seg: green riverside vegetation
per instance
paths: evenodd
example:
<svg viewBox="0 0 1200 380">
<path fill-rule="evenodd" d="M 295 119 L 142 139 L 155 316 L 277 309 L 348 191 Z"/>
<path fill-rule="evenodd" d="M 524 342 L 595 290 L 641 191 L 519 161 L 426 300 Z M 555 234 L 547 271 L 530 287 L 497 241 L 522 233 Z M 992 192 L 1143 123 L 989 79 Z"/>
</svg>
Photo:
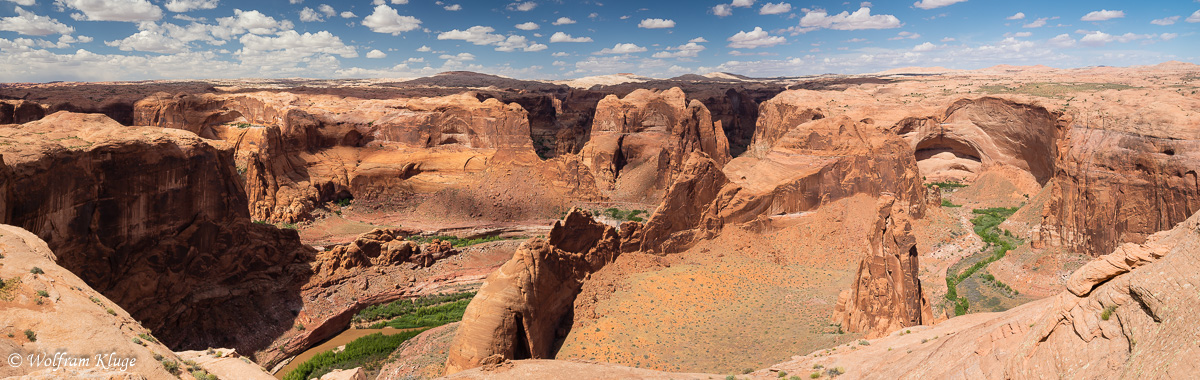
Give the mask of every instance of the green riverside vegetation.
<svg viewBox="0 0 1200 380">
<path fill-rule="evenodd" d="M 336 369 L 362 367 L 366 370 L 375 370 L 382 365 L 383 361 L 403 342 L 419 334 L 426 329 L 398 333 L 394 335 L 386 335 L 379 333 L 368 335 L 348 343 L 343 351 L 337 352 L 329 351 L 318 354 L 300 365 L 294 370 L 284 376 L 284 380 L 305 380 L 313 378 L 318 378 Z"/>
<path fill-rule="evenodd" d="M 355 324 L 376 322 L 369 327 L 376 329 L 391 326 L 398 329 L 411 329 L 392 335 L 377 333 L 367 335 L 348 343 L 343 351 L 338 352 L 328 351 L 317 354 L 284 376 L 284 380 L 302 380 L 317 378 L 334 370 L 362 367 L 369 372 L 380 369 L 390 354 L 403 342 L 431 328 L 461 320 L 467 304 L 473 299 L 475 292 L 461 293 L 435 295 L 412 300 L 399 300 L 386 304 L 370 306 L 356 314 L 351 320 Z"/>
<path fill-rule="evenodd" d="M 957 293 L 957 285 L 991 263 L 1004 257 L 1008 251 L 1021 243 L 1019 239 L 1013 238 L 1010 233 L 1000 234 L 996 227 L 1018 210 L 1017 206 L 1010 208 L 992 208 L 971 210 L 977 216 L 970 221 L 974 224 L 974 231 L 986 243 L 985 250 L 992 249 L 992 255 L 972 265 L 958 274 L 948 273 L 946 278 L 947 288 L 946 299 L 954 305 L 956 315 L 964 315 L 969 309 L 970 305 L 968 300 L 964 297 L 959 297 Z"/>
<path fill-rule="evenodd" d="M 434 295 L 412 300 L 398 300 L 390 303 L 370 306 L 356 314 L 352 319 L 353 323 L 384 321 L 413 316 L 423 312 L 427 314 L 432 309 L 439 306 L 450 304 L 464 304 L 463 308 L 465 311 L 465 305 L 475 296 L 475 292 L 463 292 L 465 293 Z M 382 328 L 382 326 L 371 328 Z"/>
</svg>

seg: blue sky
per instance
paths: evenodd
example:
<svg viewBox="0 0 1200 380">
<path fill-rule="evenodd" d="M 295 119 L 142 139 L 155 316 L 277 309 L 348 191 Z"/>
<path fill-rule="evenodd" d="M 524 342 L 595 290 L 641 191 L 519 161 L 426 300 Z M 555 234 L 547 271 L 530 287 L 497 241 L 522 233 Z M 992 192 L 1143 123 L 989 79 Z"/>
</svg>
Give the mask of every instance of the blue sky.
<svg viewBox="0 0 1200 380">
<path fill-rule="evenodd" d="M 417 77 L 452 70 L 468 70 L 529 79 L 561 79 L 626 72 L 658 77 L 718 71 L 764 77 L 835 73 L 864 73 L 909 66 L 939 66 L 958 69 L 973 69 L 1002 64 L 1068 67 L 1153 64 L 1169 60 L 1200 62 L 1200 1 L 1018 1 L 946 0 L 799 3 L 785 0 L 665 1 L 550 1 L 364 0 L 348 1 L 304 0 L 233 1 L 227 0 L 0 0 L 0 82 L 304 77 L 309 78 Z"/>
</svg>

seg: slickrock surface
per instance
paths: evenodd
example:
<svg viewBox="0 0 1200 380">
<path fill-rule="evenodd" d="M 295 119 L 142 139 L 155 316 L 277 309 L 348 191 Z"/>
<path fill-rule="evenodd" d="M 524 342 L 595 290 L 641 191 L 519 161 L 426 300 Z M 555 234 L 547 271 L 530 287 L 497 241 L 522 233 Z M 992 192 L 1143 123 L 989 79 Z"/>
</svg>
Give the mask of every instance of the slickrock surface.
<svg viewBox="0 0 1200 380">
<path fill-rule="evenodd" d="M 157 379 L 172 379 L 176 377 L 164 369 L 154 355 L 179 362 L 179 358 L 161 343 L 141 340 L 145 345 L 134 343 L 133 339 L 150 332 L 122 308 L 91 288 L 79 277 L 55 263 L 57 258 L 46 243 L 33 234 L 18 227 L 0 224 L 0 279 L 4 285 L 0 290 L 0 348 L 4 353 L 6 361 L 0 368 L 0 376 L 28 376 L 32 378 L 49 378 L 57 376 L 73 376 L 120 377 L 126 375 L 118 368 L 106 368 L 90 365 L 79 368 L 64 367 L 56 372 L 54 367 L 33 366 L 28 355 L 45 354 L 53 355 L 61 350 L 67 354 L 95 359 L 95 355 L 115 352 L 114 357 L 135 359 L 134 365 L 128 368 L 128 375 Z M 10 354 L 20 354 L 18 366 L 11 366 Z M 24 331 L 31 331 L 34 335 L 31 341 Z M 43 273 L 31 273 L 36 266 Z"/>
<path fill-rule="evenodd" d="M 175 354 L 154 338 L 153 334 L 121 307 L 90 287 L 79 277 L 56 263 L 57 257 L 47 244 L 35 235 L 19 227 L 0 224 L 0 283 L 0 311 L 0 351 L 4 351 L 6 362 L 0 368 L 0 376 L 27 379 L 96 378 L 133 379 L 178 379 L 163 364 L 172 362 L 186 369 L 184 361 L 195 359 L 190 353 Z M 255 364 L 227 357 L 237 363 L 196 361 L 200 367 L 223 378 L 254 379 L 271 379 L 268 374 Z M 52 362 L 56 353 L 89 359 L 85 365 Z M 37 360 L 40 353 L 43 365 L 34 365 L 30 360 Z M 51 363 L 46 365 L 45 356 L 50 356 Z M 20 355 L 15 360 L 10 355 Z"/>
</svg>

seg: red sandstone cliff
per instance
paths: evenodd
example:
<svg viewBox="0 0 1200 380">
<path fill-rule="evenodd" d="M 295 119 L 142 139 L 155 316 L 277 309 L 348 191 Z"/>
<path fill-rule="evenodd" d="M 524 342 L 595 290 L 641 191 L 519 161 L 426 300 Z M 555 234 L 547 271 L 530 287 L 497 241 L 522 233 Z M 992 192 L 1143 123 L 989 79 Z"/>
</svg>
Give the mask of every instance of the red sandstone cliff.
<svg viewBox="0 0 1200 380">
<path fill-rule="evenodd" d="M 447 374 L 507 359 L 552 358 L 555 351 L 555 341 L 565 336 L 571 325 L 574 300 L 588 276 L 617 258 L 621 251 L 621 240 L 614 228 L 595 222 L 587 212 L 574 210 L 554 226 L 546 240 L 536 238 L 524 243 L 511 260 L 489 276 L 475 298 L 467 308 L 451 348 L 446 366 Z"/>
<path fill-rule="evenodd" d="M 250 222 L 245 198 L 234 170 L 232 150 L 222 143 L 200 139 L 189 132 L 149 127 L 125 127 L 102 115 L 59 112 L 34 123 L 0 128 L 0 150 L 4 164 L 0 171 L 0 222 L 16 225 L 35 233 L 58 253 L 56 263 L 71 271 L 126 310 L 173 348 L 233 347 L 248 353 L 266 345 L 278 332 L 290 329 L 296 312 L 300 310 L 299 287 L 309 278 L 313 249 L 301 244 L 296 232 Z"/>
<path fill-rule="evenodd" d="M 688 102 L 682 90 L 674 88 L 665 91 L 635 90 L 623 98 L 611 95 L 601 100 L 597 106 L 589 140 L 579 154 L 596 179 L 597 187 L 616 200 L 656 203 L 680 172 L 690 152 L 697 151 L 705 153 L 721 167 L 730 159 L 727 139 L 719 121 L 715 123 L 706 107 L 696 99 Z"/>
</svg>

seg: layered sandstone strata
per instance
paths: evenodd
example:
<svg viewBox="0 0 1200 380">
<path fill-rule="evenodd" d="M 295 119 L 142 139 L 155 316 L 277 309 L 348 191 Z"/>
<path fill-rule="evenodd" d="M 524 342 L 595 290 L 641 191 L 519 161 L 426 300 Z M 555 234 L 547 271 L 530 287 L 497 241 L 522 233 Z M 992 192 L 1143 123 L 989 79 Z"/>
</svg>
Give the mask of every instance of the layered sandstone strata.
<svg viewBox="0 0 1200 380">
<path fill-rule="evenodd" d="M 295 231 L 250 222 L 245 197 L 234 169 L 232 148 L 222 142 L 200 139 L 190 132 L 152 127 L 125 127 L 102 115 L 59 112 L 35 122 L 0 128 L 0 190 L 0 222 L 16 225 L 35 233 L 58 253 L 56 263 L 73 272 L 157 333 L 164 343 L 174 348 L 232 347 L 246 353 L 266 345 L 274 334 L 289 329 L 300 307 L 299 288 L 309 278 L 313 249 L 301 244 Z"/>
<path fill-rule="evenodd" d="M 616 200 L 656 203 L 681 171 L 684 163 L 690 153 L 696 151 L 705 153 L 721 167 L 730 160 L 728 142 L 719 121 L 714 123 L 710 113 L 702 103 L 696 100 L 688 101 L 683 91 L 677 87 L 666 91 L 636 90 L 622 98 L 611 95 L 604 98 L 597 106 L 589 141 L 583 148 L 580 155 L 596 180 L 597 187 Z"/>
<path fill-rule="evenodd" d="M 237 145 L 240 169 L 244 171 L 251 215 L 256 220 L 295 222 L 311 218 L 310 212 L 322 203 L 349 198 L 385 203 L 401 203 L 411 194 L 428 194 L 448 189 L 461 189 L 480 182 L 479 174 L 492 167 L 541 165 L 570 170 L 570 160 L 543 163 L 534 155 L 527 114 L 520 105 L 492 99 L 480 101 L 473 92 L 433 98 L 392 99 L 361 99 L 333 96 L 262 92 L 258 93 L 190 96 L 161 94 L 138 102 L 135 121 L 142 124 L 189 130 L 205 137 L 225 139 Z M 550 185 L 556 192 L 595 192 L 566 184 L 562 188 Z M 557 179 L 570 181 L 573 176 L 565 175 Z"/>
</svg>

